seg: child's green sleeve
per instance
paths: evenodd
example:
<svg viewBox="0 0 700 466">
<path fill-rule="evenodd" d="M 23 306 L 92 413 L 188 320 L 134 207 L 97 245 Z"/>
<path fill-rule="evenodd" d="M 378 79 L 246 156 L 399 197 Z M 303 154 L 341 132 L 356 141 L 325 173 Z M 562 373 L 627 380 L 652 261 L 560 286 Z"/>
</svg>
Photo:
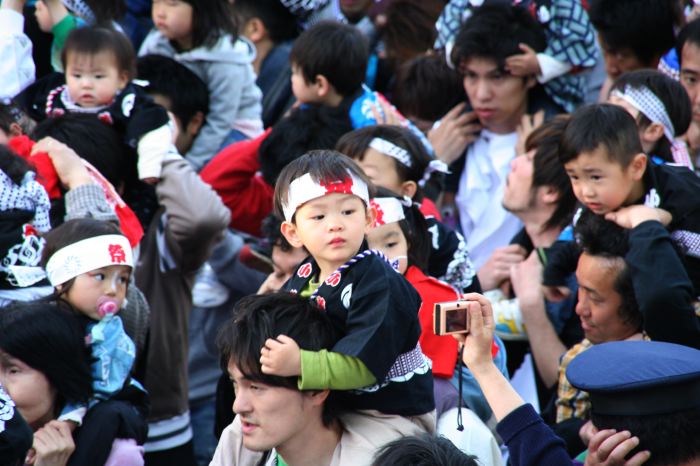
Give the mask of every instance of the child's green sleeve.
<svg viewBox="0 0 700 466">
<path fill-rule="evenodd" d="M 298 381 L 299 390 L 322 389 L 347 390 L 360 388 L 375 384 L 376 380 L 374 376 L 367 368 L 361 360 L 357 358 L 325 350 L 317 351 L 311 351 L 301 350 L 301 375 Z"/>
</svg>

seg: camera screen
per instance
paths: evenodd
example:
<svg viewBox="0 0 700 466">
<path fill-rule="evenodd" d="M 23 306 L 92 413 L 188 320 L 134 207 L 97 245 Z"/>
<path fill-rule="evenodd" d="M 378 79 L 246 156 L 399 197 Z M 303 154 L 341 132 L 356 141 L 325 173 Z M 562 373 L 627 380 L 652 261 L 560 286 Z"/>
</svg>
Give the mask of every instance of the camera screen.
<svg viewBox="0 0 700 466">
<path fill-rule="evenodd" d="M 445 313 L 445 324 L 447 332 L 465 332 L 467 329 L 466 325 L 467 319 L 467 308 L 461 309 L 447 310 Z"/>
</svg>

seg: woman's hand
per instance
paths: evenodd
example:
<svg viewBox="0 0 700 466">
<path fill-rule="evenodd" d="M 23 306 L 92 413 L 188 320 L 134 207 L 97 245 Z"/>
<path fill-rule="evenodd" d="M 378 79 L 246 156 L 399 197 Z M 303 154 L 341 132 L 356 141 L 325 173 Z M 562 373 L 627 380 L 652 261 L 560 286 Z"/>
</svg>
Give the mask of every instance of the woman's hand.
<svg viewBox="0 0 700 466">
<path fill-rule="evenodd" d="M 464 345 L 463 357 L 463 361 L 472 372 L 476 373 L 482 368 L 493 364 L 493 360 L 491 352 L 494 337 L 495 325 L 493 317 L 493 313 L 490 301 L 482 295 L 477 293 L 468 293 L 463 298 L 467 305 L 467 311 L 469 315 L 469 331 L 466 335 L 460 334 L 454 336 L 460 343 Z"/>
<path fill-rule="evenodd" d="M 34 458 L 34 466 L 65 466 L 75 449 L 75 446 L 70 429 L 67 423 L 53 420 L 49 422 L 34 433 L 34 439 L 33 448 L 35 453 Z"/>
</svg>

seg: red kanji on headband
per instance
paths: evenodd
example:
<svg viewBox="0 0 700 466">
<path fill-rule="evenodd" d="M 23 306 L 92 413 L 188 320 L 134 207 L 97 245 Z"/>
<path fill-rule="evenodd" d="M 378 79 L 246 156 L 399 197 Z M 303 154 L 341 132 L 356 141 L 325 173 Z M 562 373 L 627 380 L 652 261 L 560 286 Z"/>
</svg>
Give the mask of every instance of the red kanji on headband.
<svg viewBox="0 0 700 466">
<path fill-rule="evenodd" d="M 384 218 L 384 212 L 382 208 L 379 203 L 378 204 L 373 198 L 369 204 L 375 209 L 375 218 L 372 227 L 375 228 L 379 226 L 385 225 Z"/>
<path fill-rule="evenodd" d="M 126 255 L 124 250 L 121 245 L 115 244 L 110 244 L 108 248 L 111 259 L 113 263 L 126 263 Z"/>
<path fill-rule="evenodd" d="M 299 269 L 297 273 L 299 277 L 304 278 L 305 278 L 309 277 L 312 271 L 312 267 L 310 263 L 307 263 L 302 266 Z"/>
<path fill-rule="evenodd" d="M 352 188 L 353 184 L 353 179 L 347 176 L 344 180 L 325 181 L 321 181 L 319 184 L 327 189 L 325 194 L 339 193 L 346 194 L 353 194 Z"/>
</svg>

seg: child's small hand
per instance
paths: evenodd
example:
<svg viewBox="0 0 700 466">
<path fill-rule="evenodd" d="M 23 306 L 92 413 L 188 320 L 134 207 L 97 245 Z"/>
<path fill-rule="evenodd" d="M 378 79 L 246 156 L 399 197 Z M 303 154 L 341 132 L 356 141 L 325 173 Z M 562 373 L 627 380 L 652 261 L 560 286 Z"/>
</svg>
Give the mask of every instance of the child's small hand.
<svg viewBox="0 0 700 466">
<path fill-rule="evenodd" d="M 518 46 L 523 53 L 510 56 L 506 58 L 506 68 L 513 76 L 521 76 L 540 75 L 541 71 L 537 57 L 537 52 L 526 44 L 522 43 Z"/>
<path fill-rule="evenodd" d="M 629 229 L 634 228 L 643 222 L 651 220 L 661 222 L 664 226 L 668 226 L 672 220 L 672 215 L 664 209 L 649 207 L 645 205 L 634 205 L 621 208 L 616 211 L 607 213 L 604 217 L 608 220 L 616 223 L 623 228 Z"/>
<path fill-rule="evenodd" d="M 540 110 L 532 115 L 528 114 L 522 115 L 521 122 L 516 129 L 518 138 L 516 144 L 516 155 L 526 154 L 525 146 L 527 139 L 533 131 L 543 124 L 545 115 L 543 110 Z"/>
<path fill-rule="evenodd" d="M 300 349 L 296 342 L 291 338 L 285 335 L 280 335 L 275 339 L 267 339 L 264 346 L 261 350 L 261 356 L 260 360 L 262 373 L 286 377 L 291 376 L 297 376 L 301 375 L 301 354 Z"/>
<path fill-rule="evenodd" d="M 81 159 L 72 148 L 61 142 L 51 137 L 45 137 L 38 141 L 32 148 L 32 155 L 41 152 L 47 153 L 51 160 L 62 185 L 69 190 L 81 185 L 92 184 L 93 181 Z"/>
</svg>

